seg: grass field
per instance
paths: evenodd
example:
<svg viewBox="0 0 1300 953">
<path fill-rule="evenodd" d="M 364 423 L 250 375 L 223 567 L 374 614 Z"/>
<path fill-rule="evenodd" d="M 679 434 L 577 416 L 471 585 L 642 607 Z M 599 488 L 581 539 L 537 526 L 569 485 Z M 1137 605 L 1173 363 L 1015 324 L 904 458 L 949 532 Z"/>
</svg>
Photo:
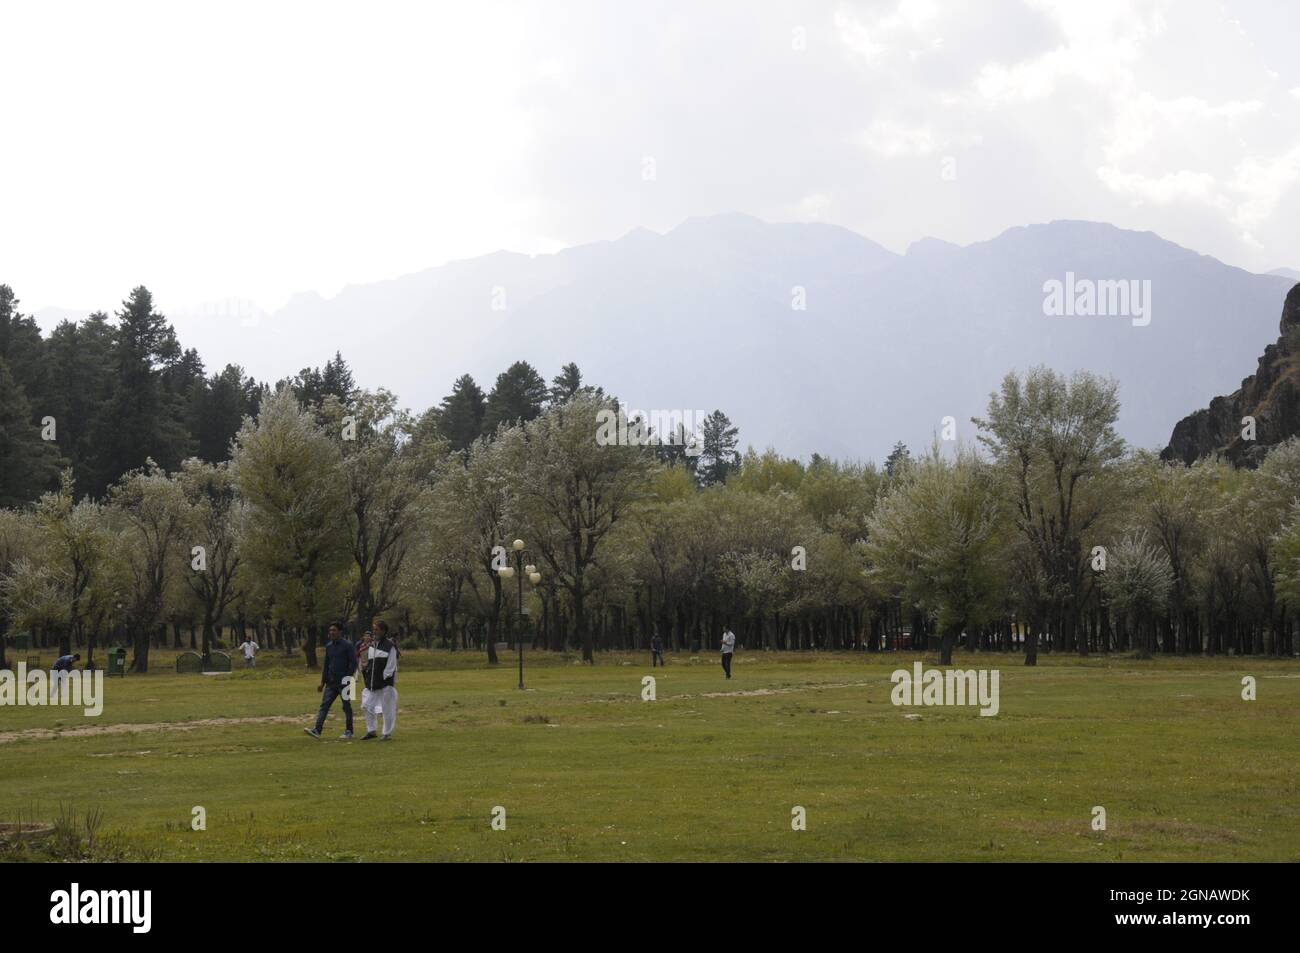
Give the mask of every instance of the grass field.
<svg viewBox="0 0 1300 953">
<path fill-rule="evenodd" d="M 976 708 L 894 707 L 889 676 L 919 656 L 738 654 L 733 681 L 725 682 L 715 657 L 676 656 L 657 675 L 657 702 L 641 701 L 641 677 L 652 673 L 644 656 L 603 656 L 590 668 L 569 658 L 529 656 L 528 691 L 518 692 L 512 663 L 490 670 L 479 656 L 410 650 L 403 656 L 400 722 L 393 743 L 338 741 L 343 716 L 337 703 L 321 742 L 304 735 L 320 697 L 301 660 L 263 656 L 258 669 L 221 676 L 176 676 L 166 652 L 155 656 L 158 673 L 107 680 L 103 715 L 87 719 L 75 708 L 0 708 L 0 821 L 44 820 L 102 810 L 104 833 L 127 859 L 215 861 L 950 860 L 1295 861 L 1300 853 L 1300 668 L 1293 660 L 1045 657 L 1037 669 L 1025 669 L 1018 656 L 956 654 L 957 666 L 1001 670 L 1001 711 L 981 718 Z M 1258 701 L 1241 700 L 1241 677 L 1258 679 Z M 1107 811 L 1107 831 L 1090 830 L 1094 805 Z M 190 830 L 194 806 L 206 809 L 206 831 Z M 791 830 L 791 810 L 806 809 L 807 830 Z M 506 830 L 490 828 L 496 806 L 506 809 Z"/>
</svg>

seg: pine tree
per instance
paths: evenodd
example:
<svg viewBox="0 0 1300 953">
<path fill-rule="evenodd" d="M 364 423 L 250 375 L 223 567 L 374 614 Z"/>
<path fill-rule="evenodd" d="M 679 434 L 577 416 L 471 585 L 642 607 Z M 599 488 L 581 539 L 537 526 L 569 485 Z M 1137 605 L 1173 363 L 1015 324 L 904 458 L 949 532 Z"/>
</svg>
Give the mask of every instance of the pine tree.
<svg viewBox="0 0 1300 953">
<path fill-rule="evenodd" d="M 163 316 L 154 309 L 151 293 L 139 285 L 123 303 L 114 335 L 113 362 L 114 376 L 113 391 L 96 424 L 95 492 L 101 492 L 122 474 L 142 467 L 149 458 L 165 469 L 176 469 L 189 450 L 189 434 L 181 422 L 182 406 L 179 398 L 164 385 L 163 370 L 180 363 L 182 356 L 174 332 Z"/>
<path fill-rule="evenodd" d="M 737 451 L 738 441 L 738 430 L 721 410 L 716 410 L 706 417 L 701 427 L 701 450 L 696 471 L 702 485 L 706 486 L 724 483 L 728 475 L 740 464 L 740 456 Z"/>
<path fill-rule="evenodd" d="M 322 368 L 303 368 L 290 383 L 298 402 L 312 411 L 319 411 L 327 397 L 334 396 L 346 407 L 352 403 L 357 390 L 352 372 L 338 351 Z"/>
<path fill-rule="evenodd" d="M 112 328 L 105 313 L 97 312 L 80 323 L 64 320 L 51 333 L 45 345 L 50 385 L 46 412 L 55 418 L 58 446 L 73 468 L 76 495 L 83 496 L 92 490 L 94 476 L 92 463 L 97 416 L 109 400 L 113 383 L 112 362 Z"/>
<path fill-rule="evenodd" d="M 42 409 L 41 417 L 45 412 L 41 406 L 46 401 L 48 380 L 45 362 L 45 343 L 34 319 L 20 313 L 16 296 L 8 285 L 0 285 L 0 358 L 8 363 L 11 374 L 35 409 Z"/>
<path fill-rule="evenodd" d="M 582 374 L 576 363 L 571 362 L 564 365 L 558 375 L 553 378 L 552 385 L 549 391 L 549 400 L 552 405 L 564 403 L 570 399 L 582 390 Z"/>
<path fill-rule="evenodd" d="M 465 374 L 456 380 L 450 395 L 444 397 L 438 409 L 438 424 L 440 433 L 447 441 L 452 451 L 465 451 L 482 432 L 486 405 L 484 394 L 471 375 Z"/>
<path fill-rule="evenodd" d="M 532 365 L 524 361 L 517 361 L 498 377 L 492 391 L 489 395 L 482 425 L 484 435 L 490 435 L 503 423 L 511 425 L 530 421 L 539 416 L 549 393 L 544 380 Z"/>
<path fill-rule="evenodd" d="M 21 386 L 10 371 L 8 362 L 0 357 L 0 507 L 19 507 L 31 502 L 58 483 L 61 460 L 55 444 L 42 438 L 40 425 L 33 423 L 31 409 Z"/>
<path fill-rule="evenodd" d="M 356 397 L 357 389 L 352 372 L 340 353 L 336 351 L 334 358 L 326 363 L 321 376 L 323 396 L 334 396 L 345 406 L 350 406 Z"/>
<path fill-rule="evenodd" d="M 190 428 L 194 438 L 197 455 L 207 463 L 218 463 L 229 459 L 231 442 L 238 431 L 245 416 L 255 415 L 256 407 L 250 399 L 250 388 L 256 385 L 245 377 L 239 365 L 227 365 L 220 374 L 216 374 L 191 388 L 188 416 Z"/>
<path fill-rule="evenodd" d="M 911 462 L 910 450 L 902 441 L 898 441 L 887 458 L 885 465 L 885 472 L 891 478 L 901 474 L 902 470 Z"/>
</svg>

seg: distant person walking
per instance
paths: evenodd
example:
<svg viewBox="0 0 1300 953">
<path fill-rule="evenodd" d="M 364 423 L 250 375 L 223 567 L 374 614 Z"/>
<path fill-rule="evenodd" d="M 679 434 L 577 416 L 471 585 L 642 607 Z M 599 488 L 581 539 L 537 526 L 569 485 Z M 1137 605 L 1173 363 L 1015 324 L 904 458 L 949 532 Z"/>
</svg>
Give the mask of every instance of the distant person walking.
<svg viewBox="0 0 1300 953">
<path fill-rule="evenodd" d="M 361 741 L 377 738 L 378 715 L 382 713 L 384 729 L 381 740 L 386 741 L 391 740 L 397 719 L 398 699 L 396 683 L 399 653 L 396 643 L 389 635 L 389 627 L 385 621 L 377 620 L 374 624 L 375 640 L 368 650 L 368 665 L 364 675 L 365 687 L 369 690 L 370 708 L 363 701 L 363 710 L 366 720 L 367 732 Z"/>
<path fill-rule="evenodd" d="M 246 637 L 244 641 L 236 649 L 243 652 L 246 667 L 253 668 L 256 664 L 256 656 L 260 646 L 250 637 Z"/>
<path fill-rule="evenodd" d="M 320 739 L 326 718 L 335 699 L 342 696 L 342 706 L 345 718 L 345 730 L 341 738 L 348 739 L 353 737 L 353 712 L 350 699 L 345 691 L 344 679 L 349 678 L 355 674 L 357 666 L 356 652 L 352 642 L 342 638 L 342 623 L 334 622 L 329 627 L 320 684 L 317 689 L 323 696 L 314 727 L 303 730 L 315 738 Z"/>
<path fill-rule="evenodd" d="M 732 678 L 731 669 L 732 658 L 734 653 L 736 637 L 728 627 L 724 632 L 721 641 L 721 660 L 722 666 L 728 680 Z"/>
<path fill-rule="evenodd" d="M 656 628 L 651 640 L 652 664 L 653 669 L 656 665 L 666 667 L 663 655 L 663 641 Z"/>
</svg>

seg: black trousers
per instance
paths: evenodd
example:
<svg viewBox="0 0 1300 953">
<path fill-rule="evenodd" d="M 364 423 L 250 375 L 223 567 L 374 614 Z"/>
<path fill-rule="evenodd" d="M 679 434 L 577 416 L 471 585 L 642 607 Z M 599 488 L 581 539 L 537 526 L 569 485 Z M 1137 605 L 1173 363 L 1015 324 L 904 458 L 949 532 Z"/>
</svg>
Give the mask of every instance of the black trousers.
<svg viewBox="0 0 1300 953">
<path fill-rule="evenodd" d="M 731 679 L 731 665 L 733 653 L 723 653 L 721 657 L 722 666 L 726 674 L 726 678 Z"/>
<path fill-rule="evenodd" d="M 661 651 L 652 651 L 652 667 L 656 667 L 658 665 L 666 667 L 666 663 L 664 661 L 663 655 Z"/>
</svg>

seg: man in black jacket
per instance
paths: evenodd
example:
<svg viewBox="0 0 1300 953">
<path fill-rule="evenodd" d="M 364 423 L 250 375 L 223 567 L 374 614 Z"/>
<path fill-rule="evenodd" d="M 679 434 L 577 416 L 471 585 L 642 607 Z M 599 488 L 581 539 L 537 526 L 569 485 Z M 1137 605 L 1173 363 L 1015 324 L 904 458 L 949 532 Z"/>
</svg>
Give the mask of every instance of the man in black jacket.
<svg viewBox="0 0 1300 953">
<path fill-rule="evenodd" d="M 357 661 L 355 649 L 351 641 L 342 638 L 342 623 L 334 622 L 329 626 L 328 639 L 318 692 L 322 692 L 323 696 L 314 728 L 303 729 L 307 733 L 316 738 L 320 738 L 327 715 L 335 699 L 342 696 L 342 705 L 345 718 L 345 730 L 340 738 L 347 739 L 353 738 L 353 712 L 351 704 L 352 687 L 351 682 L 357 667 Z"/>
<path fill-rule="evenodd" d="M 374 707 L 377 703 L 382 710 L 384 732 L 380 740 L 390 741 L 396 724 L 398 699 L 395 685 L 399 654 L 395 640 L 390 637 L 388 624 L 382 620 L 376 620 L 373 625 L 375 641 L 368 650 L 369 663 L 365 671 L 365 686 L 368 691 L 369 705 L 362 705 L 368 731 L 361 741 L 377 738 L 378 717 Z"/>
</svg>

